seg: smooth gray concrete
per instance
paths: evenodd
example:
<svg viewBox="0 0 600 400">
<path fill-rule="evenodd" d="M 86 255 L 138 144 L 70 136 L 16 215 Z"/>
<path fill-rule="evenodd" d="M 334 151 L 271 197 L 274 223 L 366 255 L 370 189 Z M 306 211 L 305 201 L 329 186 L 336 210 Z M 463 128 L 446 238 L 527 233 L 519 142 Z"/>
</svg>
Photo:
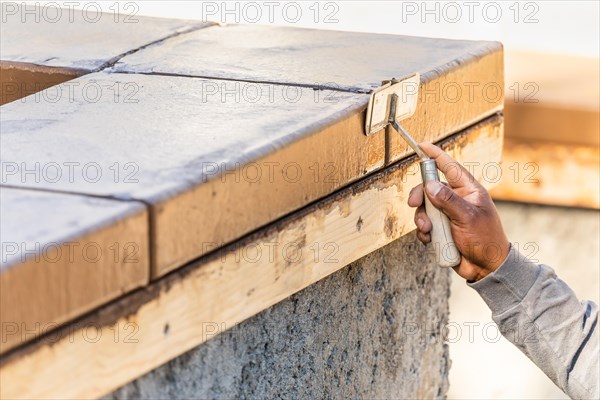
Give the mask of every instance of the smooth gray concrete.
<svg viewBox="0 0 600 400">
<path fill-rule="evenodd" d="M 191 30 L 203 28 L 212 24 L 198 21 L 142 17 L 135 10 L 138 6 L 131 3 L 121 5 L 114 3 L 98 2 L 85 4 L 84 9 L 77 9 L 76 2 L 62 2 L 60 7 L 57 2 L 49 2 L 48 7 L 39 7 L 39 2 L 27 5 L 22 2 L 3 2 L 2 7 L 2 24 L 0 24 L 0 46 L 2 50 L 0 57 L 6 63 L 24 63 L 19 68 L 32 68 L 31 64 L 38 66 L 66 68 L 89 72 L 107 67 L 123 56 L 146 46 Z"/>
<path fill-rule="evenodd" d="M 365 93 L 381 86 L 382 81 L 409 76 L 416 72 L 422 73 L 422 81 L 429 81 L 450 70 L 455 70 L 458 64 L 474 62 L 487 54 L 500 50 L 502 45 L 498 42 L 453 40 L 446 39 L 323 30 L 248 24 L 221 26 L 217 25 L 171 38 L 121 58 L 113 69 L 120 72 L 146 73 L 232 79 L 254 82 L 271 82 Z"/>
<path fill-rule="evenodd" d="M 363 258 L 172 361 L 109 395 L 106 399 L 138 399 L 175 398 L 198 399 L 247 398 L 338 398 L 444 398 L 447 390 L 449 364 L 447 346 L 443 342 L 441 327 L 447 324 L 450 270 L 440 268 L 431 261 L 423 246 L 417 242 L 414 232 Z"/>
</svg>

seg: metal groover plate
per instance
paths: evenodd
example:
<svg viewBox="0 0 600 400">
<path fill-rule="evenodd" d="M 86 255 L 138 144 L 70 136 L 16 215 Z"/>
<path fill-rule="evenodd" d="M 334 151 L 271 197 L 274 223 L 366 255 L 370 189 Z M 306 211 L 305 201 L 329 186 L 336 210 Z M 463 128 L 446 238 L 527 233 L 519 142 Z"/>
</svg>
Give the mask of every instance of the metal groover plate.
<svg viewBox="0 0 600 400">
<path fill-rule="evenodd" d="M 390 82 L 385 83 L 380 87 L 371 92 L 365 123 L 365 134 L 368 136 L 381 130 L 387 126 L 389 122 L 391 95 L 396 94 L 399 99 L 396 109 L 395 119 L 398 121 L 408 118 L 414 114 L 417 104 L 420 79 L 420 75 L 416 73 L 401 79 L 395 79 Z"/>
</svg>

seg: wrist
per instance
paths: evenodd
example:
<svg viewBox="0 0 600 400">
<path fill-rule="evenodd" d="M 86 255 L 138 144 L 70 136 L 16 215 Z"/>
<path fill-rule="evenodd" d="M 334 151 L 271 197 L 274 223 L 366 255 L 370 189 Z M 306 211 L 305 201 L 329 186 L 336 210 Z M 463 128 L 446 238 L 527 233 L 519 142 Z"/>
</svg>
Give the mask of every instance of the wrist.
<svg viewBox="0 0 600 400">
<path fill-rule="evenodd" d="M 498 248 L 499 250 L 496 256 L 490 257 L 485 269 L 488 271 L 486 275 L 497 270 L 505 261 L 508 257 L 510 252 L 510 248 L 511 246 L 509 241 L 505 238 L 499 245 Z"/>
<path fill-rule="evenodd" d="M 501 244 L 499 245 L 497 255 L 494 257 L 490 257 L 487 262 L 484 266 L 480 266 L 472 278 L 467 280 L 470 283 L 479 281 L 495 271 L 503 265 L 506 261 L 510 254 L 511 244 L 506 240 Z"/>
</svg>

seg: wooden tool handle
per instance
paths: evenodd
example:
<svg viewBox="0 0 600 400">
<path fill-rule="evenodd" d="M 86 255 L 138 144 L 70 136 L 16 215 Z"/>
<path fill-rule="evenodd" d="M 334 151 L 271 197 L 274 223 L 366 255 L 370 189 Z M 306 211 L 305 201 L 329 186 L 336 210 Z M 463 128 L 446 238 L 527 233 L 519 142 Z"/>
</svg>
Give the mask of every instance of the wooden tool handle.
<svg viewBox="0 0 600 400">
<path fill-rule="evenodd" d="M 430 246 L 433 246 L 436 255 L 436 259 L 439 263 L 440 267 L 453 267 L 459 265 L 461 261 L 461 256 L 453 240 L 450 227 L 450 222 L 447 216 L 433 205 L 426 194 L 424 192 L 425 206 L 426 212 L 432 223 L 431 240 Z M 424 186 L 429 181 L 440 181 L 436 165 L 434 160 L 423 160 L 420 164 L 423 181 Z"/>
</svg>

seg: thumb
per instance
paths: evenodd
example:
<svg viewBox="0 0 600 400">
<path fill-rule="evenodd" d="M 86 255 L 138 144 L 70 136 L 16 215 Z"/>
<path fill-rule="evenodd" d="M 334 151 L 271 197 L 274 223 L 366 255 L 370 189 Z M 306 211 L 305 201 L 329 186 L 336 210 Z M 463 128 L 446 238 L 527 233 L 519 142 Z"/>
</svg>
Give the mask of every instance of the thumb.
<svg viewBox="0 0 600 400">
<path fill-rule="evenodd" d="M 451 220 L 459 222 L 465 220 L 467 216 L 471 215 L 473 206 L 466 201 L 457 194 L 449 187 L 437 181 L 428 181 L 425 186 L 425 191 L 432 204 L 437 208 L 444 212 Z"/>
</svg>

